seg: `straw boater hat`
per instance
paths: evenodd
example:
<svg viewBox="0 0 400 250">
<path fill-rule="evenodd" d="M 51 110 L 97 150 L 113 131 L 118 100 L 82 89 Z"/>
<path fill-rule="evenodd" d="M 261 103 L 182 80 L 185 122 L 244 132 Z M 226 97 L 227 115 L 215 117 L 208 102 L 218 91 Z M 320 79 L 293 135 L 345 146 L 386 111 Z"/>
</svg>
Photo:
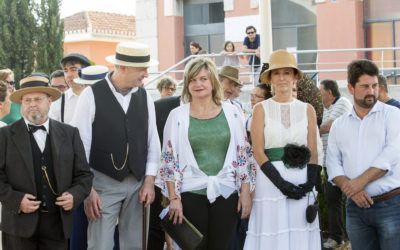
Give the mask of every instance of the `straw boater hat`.
<svg viewBox="0 0 400 250">
<path fill-rule="evenodd" d="M 237 68 L 230 66 L 223 66 L 220 71 L 219 75 L 220 77 L 224 77 L 229 79 L 242 86 L 243 85 L 242 83 L 239 79 L 239 71 Z"/>
<path fill-rule="evenodd" d="M 53 101 L 57 100 L 61 95 L 61 93 L 58 89 L 50 87 L 49 86 L 49 79 L 43 76 L 36 75 L 32 75 L 27 77 L 20 80 L 20 88 L 14 92 L 10 95 L 10 100 L 13 102 L 17 103 L 21 103 L 22 97 L 26 94 L 36 92 L 41 92 L 47 94 L 51 97 Z"/>
<path fill-rule="evenodd" d="M 108 67 L 101 65 L 93 65 L 95 66 L 90 66 L 82 69 L 81 72 L 80 77 L 74 79 L 74 82 L 78 84 L 91 85 L 103 79 L 104 79 L 108 72 Z"/>
<path fill-rule="evenodd" d="M 116 65 L 126 66 L 131 67 L 149 67 L 158 65 L 158 61 L 150 58 L 150 51 L 149 47 L 145 44 L 134 42 L 120 42 L 117 46 L 115 55 L 107 56 L 106 61 Z"/>
<path fill-rule="evenodd" d="M 262 73 L 260 77 L 262 82 L 265 83 L 269 83 L 270 81 L 270 74 L 271 70 L 283 68 L 292 68 L 296 70 L 298 74 L 298 78 L 301 79 L 303 75 L 302 71 L 297 67 L 297 63 L 295 57 L 290 53 L 285 50 L 275 50 L 270 56 L 269 64 L 269 68 Z"/>
</svg>

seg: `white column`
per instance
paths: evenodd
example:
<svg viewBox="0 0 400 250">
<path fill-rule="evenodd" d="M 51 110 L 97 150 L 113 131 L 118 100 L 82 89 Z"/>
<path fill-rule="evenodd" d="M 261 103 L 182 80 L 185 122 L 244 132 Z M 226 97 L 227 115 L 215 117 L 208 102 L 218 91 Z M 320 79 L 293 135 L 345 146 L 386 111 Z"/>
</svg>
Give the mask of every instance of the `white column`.
<svg viewBox="0 0 400 250">
<path fill-rule="evenodd" d="M 270 55 L 271 54 L 273 50 L 272 37 L 272 27 L 271 4 L 271 0 L 259 0 L 260 31 L 260 35 L 261 39 L 260 43 L 261 52 L 260 50 L 261 58 L 261 62 L 264 63 L 268 62 Z"/>
</svg>

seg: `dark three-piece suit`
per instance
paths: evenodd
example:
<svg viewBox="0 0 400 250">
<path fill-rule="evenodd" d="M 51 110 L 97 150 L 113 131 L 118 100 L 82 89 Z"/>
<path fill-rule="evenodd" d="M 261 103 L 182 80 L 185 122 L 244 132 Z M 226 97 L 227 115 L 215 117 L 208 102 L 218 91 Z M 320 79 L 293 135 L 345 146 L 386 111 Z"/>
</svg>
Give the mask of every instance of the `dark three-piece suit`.
<svg viewBox="0 0 400 250">
<path fill-rule="evenodd" d="M 56 198 L 66 191 L 73 195 L 74 209 L 87 197 L 91 189 L 93 176 L 88 166 L 82 142 L 79 135 L 78 129 L 68 125 L 49 119 L 49 132 L 47 136 L 45 150 L 41 153 L 32 135 L 28 131 L 25 120 L 21 119 L 7 127 L 0 128 L 0 200 L 2 204 L 1 223 L 0 229 L 3 233 L 3 250 L 5 245 L 4 235 L 14 240 L 20 238 L 22 242 L 26 239 L 45 238 L 67 240 L 70 236 L 72 225 L 72 211 L 66 211 L 61 207 L 54 204 Z M 42 202 L 39 209 L 32 213 L 24 213 L 20 211 L 20 204 L 25 194 L 31 194 Z M 45 175 L 42 171 L 43 163 L 49 168 Z M 15 245 L 11 242 L 8 249 L 15 249 Z M 51 247 L 51 242 L 47 249 L 60 249 L 55 246 Z M 46 207 L 42 206 L 47 203 L 51 203 Z M 53 191 L 57 193 L 50 197 Z M 43 232 L 42 228 L 48 230 Z"/>
</svg>

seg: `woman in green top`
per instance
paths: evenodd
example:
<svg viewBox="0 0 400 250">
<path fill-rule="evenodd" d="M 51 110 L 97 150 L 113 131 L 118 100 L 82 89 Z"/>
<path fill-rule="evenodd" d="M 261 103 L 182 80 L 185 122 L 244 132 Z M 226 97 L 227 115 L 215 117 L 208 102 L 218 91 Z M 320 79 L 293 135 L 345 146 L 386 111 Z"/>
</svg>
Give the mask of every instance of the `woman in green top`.
<svg viewBox="0 0 400 250">
<path fill-rule="evenodd" d="M 11 103 L 11 109 L 7 115 L 3 117 L 0 117 L 0 121 L 1 121 L 7 124 L 10 124 L 20 119 L 21 118 L 20 109 L 20 104 L 15 103 Z M 6 82 L 10 94 L 15 91 L 14 73 L 9 69 L 1 69 L 0 72 L 0 80 Z"/>
<path fill-rule="evenodd" d="M 186 66 L 185 71 L 182 99 L 185 104 L 171 111 L 165 126 L 163 143 L 162 162 L 159 172 L 160 185 L 164 195 L 170 199 L 169 216 L 175 223 L 181 223 L 183 214 L 205 237 L 200 249 L 219 250 L 227 249 L 237 220 L 236 214 L 240 211 L 242 218 L 248 217 L 251 209 L 251 199 L 250 192 L 254 189 L 255 175 L 255 167 L 251 149 L 247 141 L 244 126 L 244 119 L 240 111 L 230 103 L 222 103 L 222 91 L 215 65 L 209 58 L 198 58 L 193 60 Z"/>
</svg>

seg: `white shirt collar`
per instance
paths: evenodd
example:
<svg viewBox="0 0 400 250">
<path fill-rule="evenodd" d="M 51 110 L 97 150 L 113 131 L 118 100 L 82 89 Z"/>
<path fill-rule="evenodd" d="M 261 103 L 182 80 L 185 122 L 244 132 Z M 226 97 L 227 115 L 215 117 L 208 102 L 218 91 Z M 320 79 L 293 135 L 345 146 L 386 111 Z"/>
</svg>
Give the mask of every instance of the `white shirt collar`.
<svg viewBox="0 0 400 250">
<path fill-rule="evenodd" d="M 24 116 L 23 120 L 24 119 L 26 126 L 29 132 L 29 129 L 28 124 L 35 125 L 35 126 L 39 126 L 43 125 L 46 129 L 46 132 L 49 133 L 49 118 L 42 124 L 37 125 L 32 123 L 33 122 L 28 121 Z"/>
</svg>

